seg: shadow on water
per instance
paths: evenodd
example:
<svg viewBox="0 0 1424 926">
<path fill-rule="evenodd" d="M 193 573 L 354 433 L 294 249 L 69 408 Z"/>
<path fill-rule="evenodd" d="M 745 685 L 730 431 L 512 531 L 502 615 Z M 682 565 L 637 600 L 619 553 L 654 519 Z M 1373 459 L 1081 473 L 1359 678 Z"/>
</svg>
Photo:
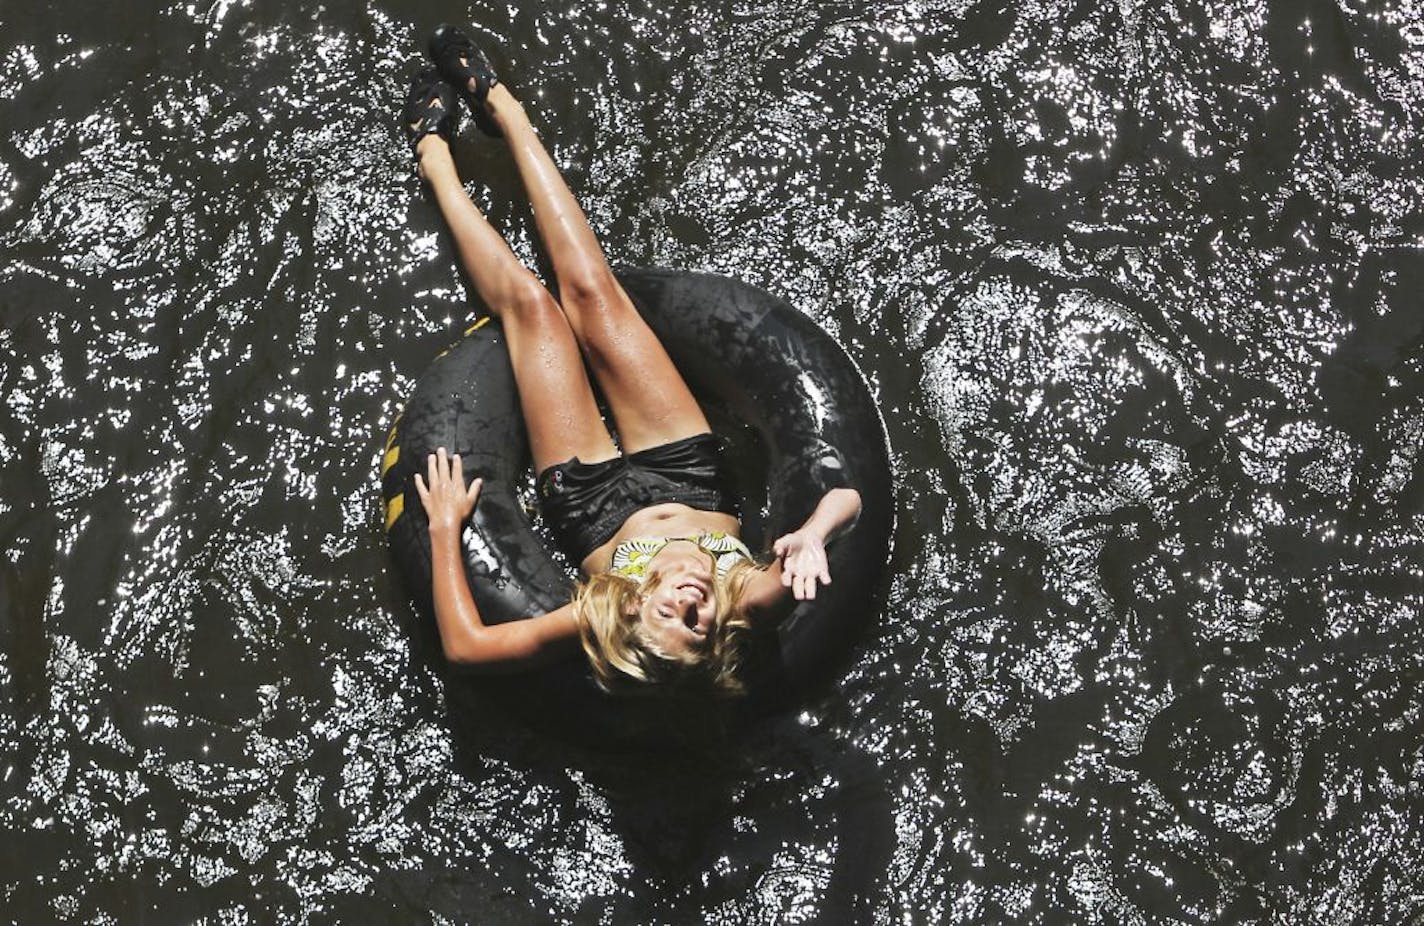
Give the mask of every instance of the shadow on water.
<svg viewBox="0 0 1424 926">
<path fill-rule="evenodd" d="M 673 922 L 695 921 L 708 906 L 738 917 L 753 916 L 768 909 L 793 908 L 820 917 L 869 916 L 884 883 L 895 844 L 893 807 L 885 774 L 875 757 L 855 747 L 840 730 L 784 718 L 763 723 L 748 735 L 731 740 L 712 737 L 698 746 L 631 753 L 592 750 L 503 722 L 475 725 L 456 722 L 457 760 L 470 775 L 492 759 L 516 765 L 535 783 L 562 789 L 572 779 L 587 810 L 602 817 L 640 885 L 636 894 L 579 908 L 574 914 L 634 918 L 653 916 Z M 812 780 L 821 807 L 815 836 L 832 848 L 825 856 L 750 871 L 737 862 L 739 857 L 778 853 L 786 830 L 776 820 L 798 814 L 807 782 Z"/>
<path fill-rule="evenodd" d="M 445 671 L 442 682 L 456 770 L 477 781 L 492 761 L 516 768 L 529 791 L 566 792 L 573 783 L 575 806 L 603 821 L 604 839 L 617 844 L 622 860 L 640 881 L 637 892 L 591 906 L 579 900 L 569 912 L 575 919 L 595 914 L 616 920 L 662 917 L 671 922 L 693 922 L 709 904 L 740 920 L 774 909 L 795 909 L 815 918 L 870 918 L 895 849 L 895 816 L 885 769 L 848 734 L 851 707 L 829 683 L 844 665 L 827 667 L 814 686 L 813 697 L 786 705 L 776 714 L 747 719 L 734 707 L 691 702 L 661 713 L 655 739 L 642 744 L 589 742 L 586 736 L 538 713 L 540 706 L 520 702 L 520 679 L 488 681 Z M 398 909 L 425 910 L 459 918 L 487 898 L 455 878 L 425 874 L 391 881 L 378 892 Z M 812 860 L 747 871 L 737 858 L 777 853 L 785 832 L 775 818 L 797 814 L 809 781 L 821 806 L 815 833 L 831 850 Z M 430 620 L 408 606 L 398 606 L 418 654 L 432 671 L 440 671 L 437 636 Z M 499 891 L 494 908 L 515 917 L 526 901 Z M 525 700 L 538 701 L 537 692 L 525 692 Z"/>
</svg>

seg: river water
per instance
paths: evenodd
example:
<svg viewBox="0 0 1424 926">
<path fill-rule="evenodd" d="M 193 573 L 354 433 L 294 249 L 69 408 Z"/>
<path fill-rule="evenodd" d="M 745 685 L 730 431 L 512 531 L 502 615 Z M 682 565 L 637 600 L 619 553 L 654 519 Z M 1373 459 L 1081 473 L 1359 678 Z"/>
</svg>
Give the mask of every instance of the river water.
<svg viewBox="0 0 1424 926">
<path fill-rule="evenodd" d="M 1424 6 L 1416 0 L 640 3 L 496 6 L 220 1 L 194 4 L 8 4 L 0 11 L 0 907 L 16 922 L 943 923 L 1400 923 L 1424 916 L 1424 262 Z M 882 406 L 897 470 L 898 533 L 879 614 L 833 684 L 713 762 L 592 754 L 538 736 L 476 703 L 453 712 L 384 547 L 375 475 L 384 431 L 424 366 L 477 315 L 434 206 L 416 178 L 396 118 L 410 59 L 439 19 L 469 23 L 531 114 L 616 262 L 729 272 L 783 296 L 838 337 L 865 371 Z M 501 146 L 466 130 L 456 156 L 472 193 L 527 261 L 538 260 L 517 177 Z"/>
</svg>

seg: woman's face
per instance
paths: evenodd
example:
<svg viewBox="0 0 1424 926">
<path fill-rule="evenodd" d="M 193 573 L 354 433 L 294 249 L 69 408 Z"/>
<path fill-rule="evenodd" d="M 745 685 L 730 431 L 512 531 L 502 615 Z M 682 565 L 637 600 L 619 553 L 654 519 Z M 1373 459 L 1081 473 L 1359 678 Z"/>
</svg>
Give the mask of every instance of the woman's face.
<svg viewBox="0 0 1424 926">
<path fill-rule="evenodd" d="M 649 562 L 647 576 L 652 590 L 643 595 L 639 615 L 645 632 L 652 643 L 669 655 L 676 656 L 704 647 L 714 626 L 716 613 L 716 599 L 710 555 L 691 544 L 668 544 Z"/>
</svg>

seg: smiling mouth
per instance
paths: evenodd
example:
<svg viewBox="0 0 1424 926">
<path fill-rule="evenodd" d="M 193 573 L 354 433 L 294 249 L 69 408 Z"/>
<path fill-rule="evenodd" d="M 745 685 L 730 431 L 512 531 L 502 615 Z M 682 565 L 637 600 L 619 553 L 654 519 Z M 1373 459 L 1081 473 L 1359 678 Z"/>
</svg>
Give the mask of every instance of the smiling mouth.
<svg viewBox="0 0 1424 926">
<path fill-rule="evenodd" d="M 694 592 L 699 602 L 706 602 L 708 599 L 708 592 L 706 588 L 702 583 L 695 581 L 688 581 L 677 584 L 677 591 L 690 590 Z"/>
</svg>

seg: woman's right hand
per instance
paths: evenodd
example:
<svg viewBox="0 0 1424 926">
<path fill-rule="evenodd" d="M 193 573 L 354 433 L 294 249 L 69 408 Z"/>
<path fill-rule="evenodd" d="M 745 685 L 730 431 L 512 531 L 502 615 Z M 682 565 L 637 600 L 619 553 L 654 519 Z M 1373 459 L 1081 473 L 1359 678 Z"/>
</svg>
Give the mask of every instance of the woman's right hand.
<svg viewBox="0 0 1424 926">
<path fill-rule="evenodd" d="M 461 459 L 458 454 L 447 456 L 445 448 L 441 447 L 438 452 L 429 454 L 427 460 L 427 473 L 424 481 L 418 472 L 415 476 L 415 484 L 428 517 L 430 533 L 445 533 L 458 536 L 461 526 L 476 504 L 483 482 L 480 478 L 474 479 L 467 488 L 464 484 Z"/>
<path fill-rule="evenodd" d="M 779 538 L 773 545 L 773 552 L 782 561 L 781 576 L 782 585 L 791 590 L 796 601 L 811 600 L 816 597 L 817 583 L 829 585 L 831 580 L 823 538 L 812 531 L 804 528 Z"/>
</svg>

